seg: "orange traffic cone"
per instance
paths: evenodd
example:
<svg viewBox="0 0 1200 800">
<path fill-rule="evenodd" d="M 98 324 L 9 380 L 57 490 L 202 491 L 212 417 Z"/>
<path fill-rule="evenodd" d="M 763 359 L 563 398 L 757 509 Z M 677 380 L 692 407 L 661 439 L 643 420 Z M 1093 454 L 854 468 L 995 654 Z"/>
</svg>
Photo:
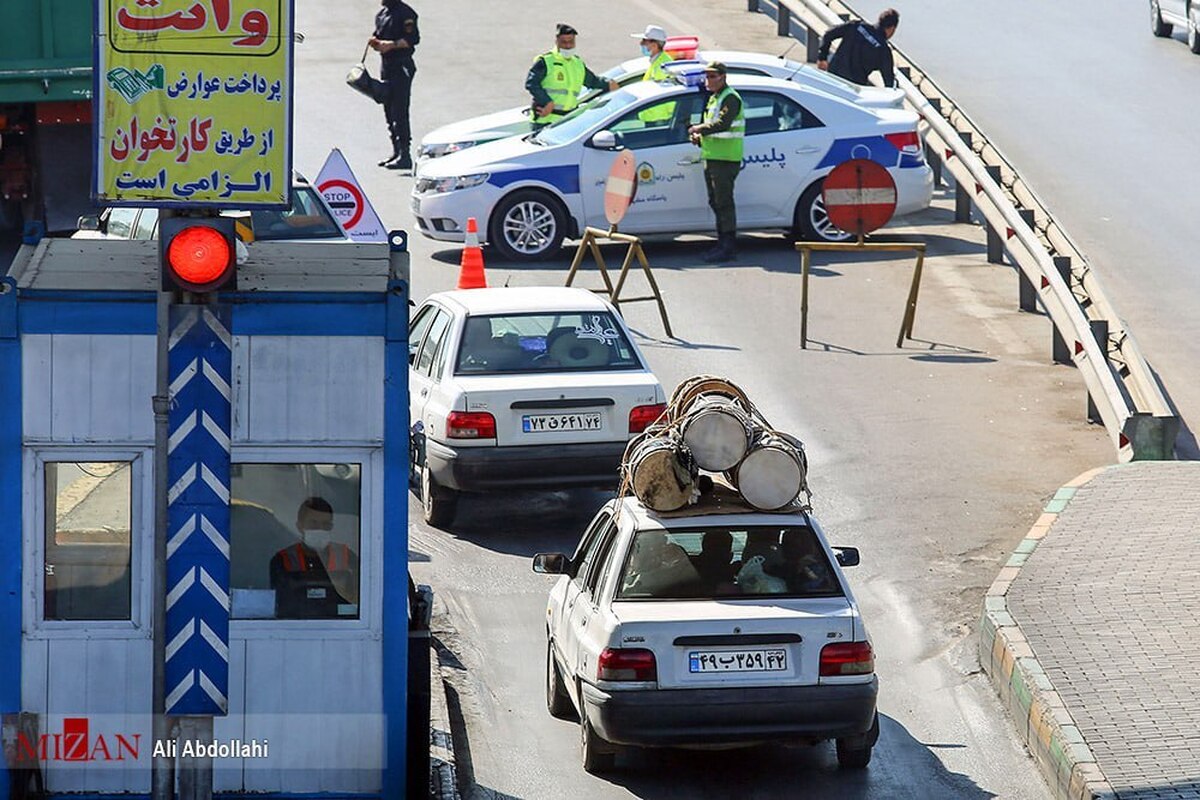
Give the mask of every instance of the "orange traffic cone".
<svg viewBox="0 0 1200 800">
<path fill-rule="evenodd" d="M 467 222 L 466 239 L 460 262 L 460 274 L 457 289 L 487 288 L 482 251 L 479 244 L 476 219 L 472 217 Z"/>
</svg>

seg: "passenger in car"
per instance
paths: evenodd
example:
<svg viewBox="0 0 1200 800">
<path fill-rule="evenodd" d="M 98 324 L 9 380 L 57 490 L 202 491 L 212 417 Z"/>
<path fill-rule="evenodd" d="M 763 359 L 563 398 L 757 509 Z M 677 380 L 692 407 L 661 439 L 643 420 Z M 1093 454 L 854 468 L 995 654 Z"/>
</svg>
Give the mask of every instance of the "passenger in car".
<svg viewBox="0 0 1200 800">
<path fill-rule="evenodd" d="M 816 593 L 825 593 L 837 590 L 837 583 L 824 556 L 820 551 L 815 538 L 809 530 L 805 529 L 789 530 L 783 534 L 780 550 L 782 561 L 778 565 L 766 567 L 767 572 L 787 581 L 789 592 L 797 594 Z"/>
<path fill-rule="evenodd" d="M 704 584 L 706 595 L 725 595 L 739 593 L 734 579 L 735 571 L 732 561 L 733 555 L 733 536 L 728 531 L 718 530 L 705 533 L 702 539 L 700 553 L 692 557 L 692 562 Z"/>
<path fill-rule="evenodd" d="M 667 539 L 667 533 L 660 531 L 648 531 L 637 534 L 622 594 L 626 596 L 661 598 L 679 598 L 700 596 L 703 589 L 703 581 L 683 548 Z"/>
</svg>

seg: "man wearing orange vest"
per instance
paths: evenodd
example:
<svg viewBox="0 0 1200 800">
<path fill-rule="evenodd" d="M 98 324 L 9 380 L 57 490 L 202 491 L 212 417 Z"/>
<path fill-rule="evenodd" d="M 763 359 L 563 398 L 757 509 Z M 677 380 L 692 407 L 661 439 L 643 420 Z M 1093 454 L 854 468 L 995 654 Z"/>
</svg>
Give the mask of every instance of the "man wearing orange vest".
<svg viewBox="0 0 1200 800">
<path fill-rule="evenodd" d="M 329 502 L 320 497 L 309 497 L 298 508 L 296 524 L 301 540 L 278 551 L 270 562 L 271 585 L 276 595 L 276 618 L 314 619 L 358 616 L 359 568 L 357 555 L 345 543 L 333 542 L 330 537 L 333 526 L 333 510 Z"/>
</svg>

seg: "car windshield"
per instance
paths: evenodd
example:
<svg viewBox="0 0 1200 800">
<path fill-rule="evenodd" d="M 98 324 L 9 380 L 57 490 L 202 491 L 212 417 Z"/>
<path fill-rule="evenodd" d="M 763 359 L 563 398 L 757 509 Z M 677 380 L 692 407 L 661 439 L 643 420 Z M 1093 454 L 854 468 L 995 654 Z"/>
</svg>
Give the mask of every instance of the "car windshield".
<svg viewBox="0 0 1200 800">
<path fill-rule="evenodd" d="M 805 525 L 783 526 L 732 527 L 715 525 L 692 529 L 646 530 L 635 533 L 617 585 L 615 600 L 679 600 L 774 597 L 834 597 L 843 595 L 841 585 L 813 529 Z"/>
<path fill-rule="evenodd" d="M 636 102 L 634 96 L 626 92 L 620 91 L 603 96 L 575 110 L 563 119 L 546 127 L 532 137 L 532 141 L 540 144 L 553 145 L 561 145 L 575 140 L 616 112 Z"/>
<path fill-rule="evenodd" d="M 520 374 L 641 369 L 642 365 L 622 328 L 609 312 L 566 312 L 487 316 L 474 316 L 467 319 L 457 358 L 456 374 Z"/>
<path fill-rule="evenodd" d="M 255 210 L 250 212 L 255 240 L 277 240 L 343 238 L 345 235 L 337 222 L 327 210 L 313 188 L 308 186 L 293 186 L 291 208 L 286 210 Z"/>
</svg>

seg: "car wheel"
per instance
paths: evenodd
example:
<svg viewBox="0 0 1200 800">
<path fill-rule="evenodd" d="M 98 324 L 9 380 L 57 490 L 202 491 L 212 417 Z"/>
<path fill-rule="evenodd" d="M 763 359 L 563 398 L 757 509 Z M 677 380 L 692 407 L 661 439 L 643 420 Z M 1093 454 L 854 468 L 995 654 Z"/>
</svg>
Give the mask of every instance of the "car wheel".
<svg viewBox="0 0 1200 800">
<path fill-rule="evenodd" d="M 797 234 L 805 239 L 826 242 L 843 242 L 852 238 L 850 234 L 843 231 L 832 225 L 826 212 L 822 195 L 823 178 L 810 186 L 802 195 L 797 205 L 794 216 L 794 226 Z"/>
<path fill-rule="evenodd" d="M 873 747 L 879 736 L 879 722 L 877 714 L 870 730 L 864 734 L 836 740 L 836 751 L 839 768 L 844 769 L 863 769 L 867 767 L 871 759 Z"/>
<path fill-rule="evenodd" d="M 545 689 L 547 709 L 551 716 L 560 719 L 570 719 L 573 715 L 573 706 L 563 684 L 561 674 L 553 654 L 553 646 L 551 641 L 547 638 L 546 675 L 546 685 Z"/>
<path fill-rule="evenodd" d="M 1151 0 L 1150 6 L 1151 18 L 1151 30 L 1154 36 L 1161 37 L 1171 37 L 1173 30 L 1173 25 L 1164 22 L 1162 18 L 1159 4 L 1159 0 Z"/>
<path fill-rule="evenodd" d="M 1187 39 L 1188 45 L 1192 53 L 1196 54 L 1200 54 L 1200 6 L 1193 6 L 1188 8 L 1188 20 Z"/>
<path fill-rule="evenodd" d="M 453 490 L 440 486 L 433 477 L 431 468 L 426 457 L 421 473 L 421 487 L 422 515 L 425 523 L 435 528 L 445 528 L 453 522 L 457 509 L 458 493 Z"/>
<path fill-rule="evenodd" d="M 567 216 L 560 203 L 546 192 L 534 189 L 523 189 L 512 193 L 501 200 L 492 215 L 490 227 L 489 241 L 505 258 L 516 261 L 537 261 L 554 257 L 560 249 L 566 234 Z"/>
<path fill-rule="evenodd" d="M 603 740 L 593 729 L 585 714 L 581 714 L 581 742 L 582 760 L 585 771 L 591 774 L 599 774 L 612 771 L 615 767 L 615 754 L 608 743 Z"/>
</svg>

